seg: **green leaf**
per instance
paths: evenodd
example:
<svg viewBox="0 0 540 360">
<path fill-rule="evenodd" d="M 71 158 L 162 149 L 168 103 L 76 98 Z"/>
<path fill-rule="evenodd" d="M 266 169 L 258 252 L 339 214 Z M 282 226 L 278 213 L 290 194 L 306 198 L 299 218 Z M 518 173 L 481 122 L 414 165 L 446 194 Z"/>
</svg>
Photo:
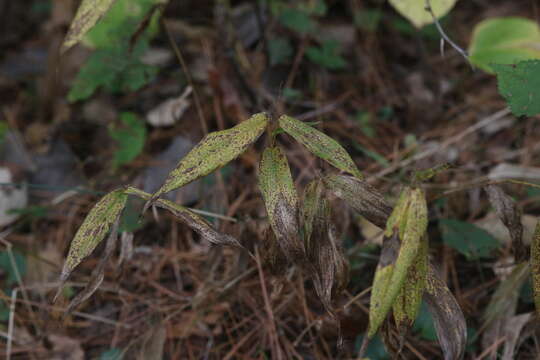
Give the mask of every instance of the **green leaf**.
<svg viewBox="0 0 540 360">
<path fill-rule="evenodd" d="M 396 11 L 409 20 L 416 28 L 420 28 L 426 25 L 434 22 L 432 14 L 426 10 L 426 4 L 425 0 L 389 0 L 390 3 Z M 430 0 L 430 4 L 433 12 L 438 19 L 448 13 L 454 6 L 457 0 Z"/>
<path fill-rule="evenodd" d="M 310 126 L 294 118 L 284 115 L 278 119 L 281 128 L 315 155 L 341 170 L 362 178 L 362 175 L 345 149 L 336 141 L 325 134 Z"/>
<path fill-rule="evenodd" d="M 433 320 L 426 303 L 422 302 L 419 312 L 414 324 L 413 329 L 414 332 L 418 332 L 423 339 L 430 341 L 437 341 L 437 336 Z"/>
<path fill-rule="evenodd" d="M 62 45 L 62 52 L 64 52 L 82 40 L 84 36 L 98 21 L 109 9 L 116 0 L 82 0 L 82 1 L 72 22 L 70 28 Z"/>
<path fill-rule="evenodd" d="M 259 113 L 230 129 L 210 133 L 200 142 L 179 162 L 177 166 L 169 175 L 163 186 L 154 194 L 151 201 L 156 199 L 163 194 L 183 186 L 193 181 L 210 173 L 218 168 L 223 166 L 243 153 L 251 143 L 255 142 L 264 131 L 268 122 L 268 116 L 264 113 Z"/>
<path fill-rule="evenodd" d="M 306 55 L 308 59 L 317 64 L 330 70 L 337 70 L 345 68 L 347 64 L 343 57 L 339 53 L 339 48 L 340 44 L 334 40 L 328 40 L 323 42 L 321 47 L 317 47 L 311 46 L 306 49 Z"/>
<path fill-rule="evenodd" d="M 354 25 L 359 28 L 365 31 L 370 32 L 375 32 L 381 20 L 382 16 L 382 11 L 378 9 L 363 9 L 355 12 L 354 17 Z"/>
<path fill-rule="evenodd" d="M 123 354 L 121 349 L 115 348 L 113 348 L 106 351 L 101 354 L 99 360 L 122 360 L 123 358 Z"/>
<path fill-rule="evenodd" d="M 259 171 L 259 185 L 264 201 L 270 224 L 281 248 L 289 260 L 294 260 L 303 258 L 305 253 L 301 238 L 299 236 L 298 213 L 298 196 L 292 178 L 288 162 L 282 150 L 278 147 L 270 147 L 265 149 L 260 162 Z"/>
<path fill-rule="evenodd" d="M 439 222 L 440 229 L 442 233 L 443 242 L 447 245 L 455 249 L 468 258 L 468 260 L 472 260 L 480 258 L 486 258 L 491 256 L 493 251 L 500 247 L 500 243 L 486 231 L 472 224 L 454 219 L 441 219 Z"/>
<path fill-rule="evenodd" d="M 276 37 L 269 40 L 268 45 L 268 49 L 270 57 L 269 61 L 271 66 L 282 64 L 286 64 L 291 58 L 293 54 L 293 49 L 288 39 L 283 37 Z"/>
<path fill-rule="evenodd" d="M 146 127 L 144 122 L 133 113 L 125 112 L 121 114 L 121 120 L 124 126 L 123 128 L 115 128 L 109 129 L 109 133 L 112 139 L 116 141 L 118 149 L 115 152 L 113 160 L 113 168 L 115 169 L 122 165 L 127 164 L 133 160 L 142 152 L 146 138 Z"/>
<path fill-rule="evenodd" d="M 13 262 L 8 251 L 0 251 L 0 269 L 2 269 L 7 276 L 6 285 L 9 287 L 16 284 L 18 280 L 17 279 L 16 270 L 22 278 L 26 275 L 27 266 L 26 268 L 26 259 L 19 251 L 12 250 Z M 15 265 L 16 269 L 12 266 Z"/>
<path fill-rule="evenodd" d="M 123 209 L 128 196 L 124 193 L 124 189 L 118 189 L 109 193 L 100 199 L 90 211 L 77 232 L 71 244 L 61 275 L 61 281 L 64 282 L 73 270 L 82 260 L 93 252 L 93 251 L 105 237 L 113 225 L 118 219 Z"/>
<path fill-rule="evenodd" d="M 279 17 L 279 21 L 285 26 L 294 31 L 301 34 L 305 34 L 313 32 L 316 28 L 316 24 L 311 18 L 308 13 L 299 9 L 289 8 L 284 8 Z"/>
<path fill-rule="evenodd" d="M 540 27 L 536 22 L 525 18 L 515 17 L 503 17 L 499 18 L 493 18 L 485 20 L 476 25 L 469 48 L 469 58 L 472 63 L 486 71 L 490 72 L 494 70 L 491 64 L 514 64 L 520 61 L 540 58 Z"/>
<path fill-rule="evenodd" d="M 540 60 L 531 60 L 517 63 L 517 65 L 508 65 L 492 64 L 491 66 L 497 75 L 499 92 L 506 100 L 513 114 L 517 116 L 532 116 L 540 114 Z"/>
</svg>

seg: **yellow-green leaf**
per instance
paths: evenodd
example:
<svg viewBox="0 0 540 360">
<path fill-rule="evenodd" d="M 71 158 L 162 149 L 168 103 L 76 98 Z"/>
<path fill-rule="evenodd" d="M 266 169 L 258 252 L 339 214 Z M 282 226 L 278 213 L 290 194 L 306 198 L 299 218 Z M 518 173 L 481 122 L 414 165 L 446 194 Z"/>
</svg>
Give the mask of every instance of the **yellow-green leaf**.
<svg viewBox="0 0 540 360">
<path fill-rule="evenodd" d="M 538 316 L 540 317 L 540 219 L 536 226 L 535 232 L 531 244 L 531 249 L 530 260 L 532 273 L 533 285 L 534 300 Z"/>
<path fill-rule="evenodd" d="M 61 281 L 65 281 L 73 270 L 84 258 L 88 256 L 105 237 L 113 224 L 118 218 L 124 208 L 127 198 L 124 189 L 117 189 L 104 196 L 91 210 L 78 230 L 71 244 L 61 275 Z"/>
<path fill-rule="evenodd" d="M 223 166 L 243 153 L 250 144 L 257 140 L 264 131 L 268 122 L 268 116 L 264 113 L 259 113 L 232 128 L 226 130 L 210 133 L 200 142 L 179 162 L 177 166 L 169 175 L 163 186 L 153 195 L 151 201 L 153 201 L 161 195 L 183 186 L 193 181 L 210 173 L 218 168 Z"/>
<path fill-rule="evenodd" d="M 311 152 L 315 155 L 341 170 L 362 178 L 362 175 L 347 152 L 338 142 L 314 128 L 294 118 L 284 115 L 279 118 L 279 126 L 287 133 L 307 148 Z"/>
<path fill-rule="evenodd" d="M 426 25 L 434 22 L 432 14 L 426 9 L 427 0 L 389 0 L 390 4 L 403 16 L 409 20 L 416 28 L 420 28 Z M 457 0 L 429 0 L 429 3 L 433 12 L 437 18 L 439 18 L 447 14 L 454 6 Z"/>
<path fill-rule="evenodd" d="M 298 223 L 298 196 L 292 178 L 288 162 L 282 150 L 278 147 L 268 147 L 263 153 L 259 170 L 259 186 L 264 199 L 269 221 L 272 228 L 280 245 L 288 259 L 297 259 L 303 257 L 304 253 L 304 248 L 298 233 L 299 228 Z"/>
<path fill-rule="evenodd" d="M 82 40 L 84 36 L 102 17 L 116 0 L 82 0 L 82 1 L 72 22 L 62 46 L 62 52 L 64 52 Z"/>
</svg>

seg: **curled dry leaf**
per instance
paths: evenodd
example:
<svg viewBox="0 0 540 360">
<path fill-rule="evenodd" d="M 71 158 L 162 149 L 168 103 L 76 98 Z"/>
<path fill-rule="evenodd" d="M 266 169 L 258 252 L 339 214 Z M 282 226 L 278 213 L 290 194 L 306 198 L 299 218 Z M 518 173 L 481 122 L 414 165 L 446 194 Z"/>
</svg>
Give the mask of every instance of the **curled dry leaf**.
<svg viewBox="0 0 540 360">
<path fill-rule="evenodd" d="M 155 205 L 169 211 L 174 214 L 177 218 L 196 232 L 204 239 L 216 245 L 228 245 L 241 246 L 237 239 L 229 235 L 218 232 L 217 230 L 202 217 L 190 210 L 180 205 L 165 199 L 158 199 L 155 203 Z M 143 199 L 147 200 L 151 198 L 151 195 L 133 187 L 129 187 L 125 190 L 127 194 L 138 196 Z"/>
<path fill-rule="evenodd" d="M 170 173 L 163 186 L 154 194 L 144 207 L 143 212 L 158 198 L 163 194 L 174 190 L 210 173 L 218 168 L 223 166 L 243 153 L 250 144 L 257 140 L 264 131 L 268 122 L 268 116 L 264 113 L 259 113 L 254 115 L 247 120 L 229 129 L 210 133 L 195 146 L 178 164 L 174 170 Z"/>
<path fill-rule="evenodd" d="M 72 22 L 62 45 L 61 51 L 64 52 L 81 41 L 85 35 L 99 20 L 110 8 L 111 6 L 116 0 L 82 0 L 82 1 Z"/>
<path fill-rule="evenodd" d="M 324 185 L 335 195 L 346 202 L 352 208 L 363 216 L 369 221 L 383 229 L 392 210 L 391 205 L 387 202 L 381 193 L 366 182 L 351 176 L 341 175 L 330 175 L 323 178 Z"/>
<path fill-rule="evenodd" d="M 532 273 L 533 285 L 534 300 L 537 314 L 540 318 L 540 219 L 536 226 L 535 232 L 531 244 L 531 248 L 530 261 Z"/>
<path fill-rule="evenodd" d="M 284 115 L 278 119 L 280 127 L 288 134 L 307 148 L 310 152 L 339 169 L 354 175 L 359 178 L 363 177 L 361 173 L 356 166 L 350 156 L 342 146 L 336 141 L 325 134 L 297 119 Z"/>
<path fill-rule="evenodd" d="M 497 215 L 507 228 L 512 240 L 512 246 L 515 258 L 518 263 L 524 260 L 526 256 L 526 250 L 523 241 L 523 227 L 521 221 L 521 212 L 518 208 L 514 200 L 503 191 L 499 186 L 494 185 L 490 185 L 484 188 L 488 195 L 490 202 L 495 209 Z"/>
<path fill-rule="evenodd" d="M 456 300 L 442 279 L 438 275 L 430 265 L 428 273 L 426 285 L 426 291 L 424 294 L 424 299 L 432 316 L 437 336 L 443 352 L 445 360 L 458 360 L 464 358 L 467 336 L 467 329 L 465 319 L 460 307 Z"/>
<path fill-rule="evenodd" d="M 298 198 L 286 157 L 279 147 L 270 147 L 264 150 L 260 163 L 259 174 L 259 185 L 265 204 L 268 215 L 269 222 L 275 234 L 279 244 L 286 256 L 289 260 L 298 259 L 302 259 L 305 253 L 303 245 L 298 233 L 299 229 L 298 222 Z"/>
<path fill-rule="evenodd" d="M 73 270 L 84 258 L 88 256 L 105 237 L 114 223 L 118 220 L 127 200 L 127 196 L 123 189 L 117 189 L 102 197 L 91 210 L 78 230 L 72 242 L 59 280 L 64 283 L 67 279 Z"/>
</svg>

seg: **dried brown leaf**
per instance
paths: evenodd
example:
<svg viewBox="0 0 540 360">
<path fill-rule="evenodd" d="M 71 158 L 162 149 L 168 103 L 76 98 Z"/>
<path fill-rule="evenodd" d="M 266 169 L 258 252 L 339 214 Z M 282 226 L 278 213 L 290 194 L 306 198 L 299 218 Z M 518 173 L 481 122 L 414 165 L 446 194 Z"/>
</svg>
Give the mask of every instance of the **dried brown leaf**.
<svg viewBox="0 0 540 360">
<path fill-rule="evenodd" d="M 535 232 L 533 238 L 531 242 L 531 248 L 530 261 L 532 274 L 533 286 L 534 300 L 536 308 L 537 316 L 540 317 L 540 219 L 536 226 Z"/>
</svg>

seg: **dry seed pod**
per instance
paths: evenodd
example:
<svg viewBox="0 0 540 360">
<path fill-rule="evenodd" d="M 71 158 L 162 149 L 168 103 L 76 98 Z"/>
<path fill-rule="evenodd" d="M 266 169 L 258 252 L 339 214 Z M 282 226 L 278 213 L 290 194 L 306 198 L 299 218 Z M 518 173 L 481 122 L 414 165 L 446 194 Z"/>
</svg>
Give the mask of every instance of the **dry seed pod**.
<svg viewBox="0 0 540 360">
<path fill-rule="evenodd" d="M 392 207 L 384 198 L 381 193 L 366 182 L 351 176 L 341 175 L 330 175 L 323 178 L 324 184 L 334 195 L 343 200 L 351 207 L 369 221 L 378 226 L 384 228 L 388 218 L 392 211 Z"/>
<path fill-rule="evenodd" d="M 534 300 L 538 317 L 540 317 L 540 219 L 536 226 L 532 241 L 531 242 L 531 248 L 530 261 L 532 273 Z"/>
<path fill-rule="evenodd" d="M 339 169 L 354 175 L 359 178 L 363 177 L 351 158 L 344 148 L 336 141 L 313 127 L 303 122 L 289 116 L 283 115 L 278 120 L 280 127 L 287 133 L 307 148 L 310 152 Z"/>
<path fill-rule="evenodd" d="M 245 151 L 249 145 L 256 141 L 264 131 L 268 122 L 268 116 L 264 113 L 260 113 L 253 116 L 232 128 L 226 130 L 210 133 L 203 139 L 180 161 L 176 167 L 168 176 L 164 184 L 152 197 L 144 207 L 143 212 L 158 198 L 163 194 L 172 191 L 208 174 L 217 169 L 225 165 L 237 157 Z"/>
<path fill-rule="evenodd" d="M 268 147 L 263 153 L 259 169 L 259 186 L 264 199 L 269 221 L 280 246 L 289 260 L 293 260 L 304 259 L 305 254 L 303 245 L 299 236 L 298 215 L 298 199 L 296 189 L 293 182 L 289 166 L 286 158 L 280 147 Z"/>
</svg>

